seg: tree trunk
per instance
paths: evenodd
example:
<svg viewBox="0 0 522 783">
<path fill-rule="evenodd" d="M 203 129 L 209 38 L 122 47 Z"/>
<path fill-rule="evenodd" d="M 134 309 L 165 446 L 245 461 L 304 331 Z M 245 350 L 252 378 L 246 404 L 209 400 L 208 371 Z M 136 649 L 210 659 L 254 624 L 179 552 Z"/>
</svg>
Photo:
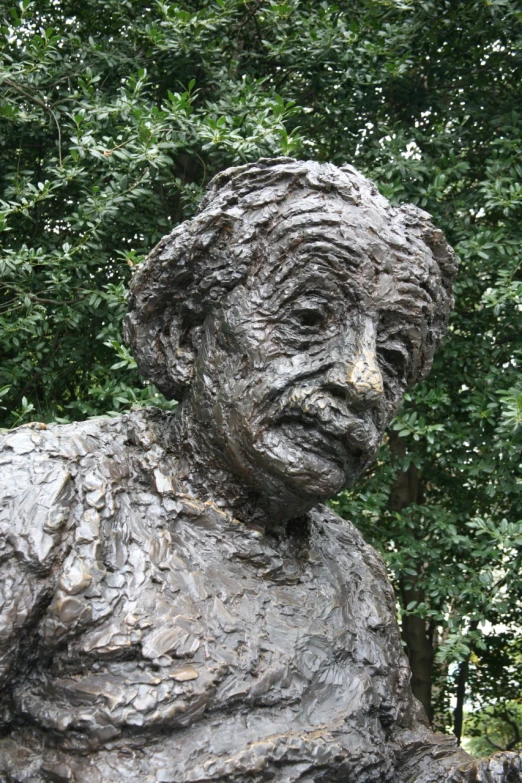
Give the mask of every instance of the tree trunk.
<svg viewBox="0 0 522 783">
<path fill-rule="evenodd" d="M 433 719 L 432 696 L 433 661 L 433 642 L 432 633 L 425 619 L 415 615 L 407 615 L 402 617 L 402 638 L 406 645 L 406 649 L 412 673 L 411 685 L 414 696 L 422 703 L 430 723 Z M 411 601 L 424 602 L 425 594 L 423 590 L 412 589 L 406 590 L 401 580 L 400 588 L 403 605 L 407 606 Z"/>
<path fill-rule="evenodd" d="M 457 683 L 456 694 L 456 705 L 454 711 L 454 733 L 457 739 L 457 742 L 460 746 L 461 742 L 463 723 L 464 707 L 466 692 L 466 686 L 469 674 L 469 667 L 470 655 L 468 655 L 459 665 L 456 683 Z M 470 630 L 476 630 L 478 627 L 478 621 L 472 621 L 470 624 Z"/>
<path fill-rule="evenodd" d="M 469 658 L 467 658 L 460 663 L 458 669 L 456 695 L 456 705 L 454 711 L 454 733 L 457 739 L 458 746 L 461 744 L 463 721 L 463 716 L 466 684 L 469 672 Z"/>
<path fill-rule="evenodd" d="M 416 615 L 405 615 L 402 619 L 402 635 L 412 672 L 412 691 L 422 704 L 431 724 L 433 716 L 432 699 L 433 655 L 433 630 L 424 619 Z M 410 465 L 407 471 L 400 473 L 391 491 L 389 506 L 392 511 L 400 512 L 412 503 L 419 504 L 423 503 L 423 487 L 415 465 Z M 425 591 L 415 586 L 415 576 L 400 580 L 399 585 L 403 606 L 407 607 L 413 600 L 422 604 L 425 600 Z M 393 431 L 390 435 L 390 449 L 402 457 L 406 455 L 405 443 Z"/>
</svg>

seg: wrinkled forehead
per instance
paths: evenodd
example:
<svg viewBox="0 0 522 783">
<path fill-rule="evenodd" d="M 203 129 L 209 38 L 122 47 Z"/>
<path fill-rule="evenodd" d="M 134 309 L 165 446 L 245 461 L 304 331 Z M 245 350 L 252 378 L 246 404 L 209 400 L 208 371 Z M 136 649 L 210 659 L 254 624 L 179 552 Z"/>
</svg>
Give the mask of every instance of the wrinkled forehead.
<svg viewBox="0 0 522 783">
<path fill-rule="evenodd" d="M 308 192 L 290 196 L 273 208 L 268 218 L 266 209 L 257 218 L 264 228 L 256 232 L 263 245 L 263 263 L 256 265 L 254 271 L 258 279 L 271 277 L 276 283 L 292 273 L 301 275 L 316 274 L 319 269 L 325 274 L 334 274 L 342 281 L 355 279 L 368 290 L 385 290 L 378 280 L 383 276 L 400 278 L 412 273 L 412 250 L 416 258 L 418 274 L 420 257 L 429 255 L 424 246 L 412 247 L 398 221 L 392 219 L 395 210 L 384 209 L 380 203 L 372 204 L 351 203 L 335 193 Z"/>
<path fill-rule="evenodd" d="M 405 252 L 407 245 L 406 237 L 397 227 L 385 210 L 378 205 L 351 203 L 335 194 L 327 194 L 313 191 L 300 195 L 289 196 L 281 205 L 269 222 L 265 235 L 270 257 L 275 261 L 284 261 L 286 257 L 300 251 L 313 252 L 319 257 L 331 258 L 332 262 L 339 261 L 347 271 L 357 269 L 359 274 L 371 276 L 380 271 L 392 272 L 393 268 L 391 249 Z"/>
</svg>

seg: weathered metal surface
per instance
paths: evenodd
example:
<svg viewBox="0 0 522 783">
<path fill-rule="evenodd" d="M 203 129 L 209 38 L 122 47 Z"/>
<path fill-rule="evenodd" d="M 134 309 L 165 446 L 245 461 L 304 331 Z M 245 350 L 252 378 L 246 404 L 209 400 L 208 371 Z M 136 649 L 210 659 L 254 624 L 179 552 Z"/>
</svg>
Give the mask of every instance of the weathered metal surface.
<svg viewBox="0 0 522 783">
<path fill-rule="evenodd" d="M 0 609 L 0 671 L 3 735 L 0 739 L 0 772 L 8 783 L 60 781 L 83 783 L 322 782 L 520 781 L 520 757 L 508 753 L 477 764 L 445 737 L 432 734 L 409 688 L 409 672 L 396 621 L 394 597 L 380 558 L 354 528 L 320 503 L 352 483 L 370 463 L 407 387 L 426 374 L 450 313 L 454 255 L 425 213 L 408 206 L 395 210 L 356 170 L 280 159 L 226 171 L 215 180 L 198 216 L 163 239 L 134 280 L 126 333 L 143 373 L 182 402 L 176 416 L 152 410 L 45 429 L 20 428 L 3 438 L 0 453 L 0 555 L 2 566 Z"/>
</svg>

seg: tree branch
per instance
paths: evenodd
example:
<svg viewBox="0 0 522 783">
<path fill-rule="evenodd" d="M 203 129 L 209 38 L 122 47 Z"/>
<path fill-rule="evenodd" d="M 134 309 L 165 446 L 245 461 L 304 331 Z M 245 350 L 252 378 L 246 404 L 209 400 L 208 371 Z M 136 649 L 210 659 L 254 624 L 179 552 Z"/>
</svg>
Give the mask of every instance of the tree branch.
<svg viewBox="0 0 522 783">
<path fill-rule="evenodd" d="M 485 725 L 485 738 L 488 743 L 494 748 L 499 751 L 503 751 L 506 749 L 505 748 L 492 741 L 489 735 L 487 725 Z"/>
<path fill-rule="evenodd" d="M 521 740 L 520 730 L 517 722 L 511 718 L 510 714 L 506 711 L 502 712 L 502 717 L 505 722 L 512 728 L 514 735 L 513 739 L 507 743 L 505 750 L 511 750 L 519 744 Z"/>
<path fill-rule="evenodd" d="M 33 294 L 25 294 L 33 301 L 44 304 L 61 305 L 73 305 L 78 303 L 83 300 L 81 298 L 61 300 L 55 300 L 48 298 L 43 298 Z"/>
<path fill-rule="evenodd" d="M 56 126 L 58 134 L 58 146 L 59 166 L 62 167 L 62 137 L 60 125 L 56 116 L 51 107 L 38 97 L 31 94 L 20 85 L 4 77 L 4 82 L 7 86 L 23 95 L 34 103 L 48 111 L 52 117 Z"/>
</svg>

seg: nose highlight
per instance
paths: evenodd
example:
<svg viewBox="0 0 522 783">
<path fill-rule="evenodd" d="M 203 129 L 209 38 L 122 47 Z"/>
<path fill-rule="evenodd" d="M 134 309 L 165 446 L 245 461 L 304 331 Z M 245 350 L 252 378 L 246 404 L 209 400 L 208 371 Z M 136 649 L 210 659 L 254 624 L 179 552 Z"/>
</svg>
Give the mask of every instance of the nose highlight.
<svg viewBox="0 0 522 783">
<path fill-rule="evenodd" d="M 338 393 L 341 393 L 348 398 L 351 404 L 359 410 L 364 410 L 370 408 L 378 402 L 384 393 L 383 379 L 378 365 L 376 356 L 373 351 L 365 350 L 358 355 L 352 362 L 339 362 L 331 368 L 327 375 L 327 385 Z"/>
<path fill-rule="evenodd" d="M 347 375 L 347 381 L 357 394 L 375 396 L 381 396 L 384 390 L 382 376 L 374 354 L 367 352 L 359 357 L 348 370 Z"/>
</svg>

